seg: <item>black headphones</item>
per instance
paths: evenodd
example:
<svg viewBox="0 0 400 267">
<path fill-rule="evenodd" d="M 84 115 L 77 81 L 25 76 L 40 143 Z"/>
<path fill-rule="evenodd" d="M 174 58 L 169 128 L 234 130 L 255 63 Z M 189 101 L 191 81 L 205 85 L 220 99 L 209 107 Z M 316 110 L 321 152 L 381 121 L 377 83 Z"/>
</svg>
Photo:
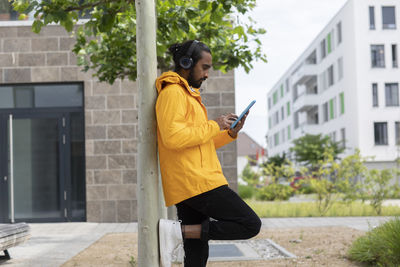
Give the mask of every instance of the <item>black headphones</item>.
<svg viewBox="0 0 400 267">
<path fill-rule="evenodd" d="M 181 57 L 179 61 L 179 65 L 184 69 L 190 69 L 193 65 L 193 61 L 191 57 L 194 50 L 199 42 L 200 41 L 194 40 L 193 41 L 188 50 L 185 56 Z"/>
</svg>

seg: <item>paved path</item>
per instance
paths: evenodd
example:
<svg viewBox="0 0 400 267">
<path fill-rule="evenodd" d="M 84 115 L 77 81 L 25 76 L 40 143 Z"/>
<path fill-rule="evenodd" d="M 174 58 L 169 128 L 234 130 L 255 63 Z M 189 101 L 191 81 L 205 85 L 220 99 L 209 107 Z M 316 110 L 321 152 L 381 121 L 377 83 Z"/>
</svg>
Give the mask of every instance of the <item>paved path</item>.
<svg viewBox="0 0 400 267">
<path fill-rule="evenodd" d="M 24 267 L 28 266 L 33 267 L 54 267 L 59 266 L 92 244 L 104 235 L 108 233 L 123 232 L 137 232 L 137 223 L 43 223 L 41 224 L 30 224 L 32 237 L 29 241 L 22 245 L 14 248 L 9 249 L 12 260 L 3 263 L 2 266 Z M 334 218 L 326 217 L 324 218 L 274 218 L 262 219 L 264 229 L 300 227 L 346 226 L 365 231 L 372 227 L 376 226 L 389 219 L 388 217 L 336 217 Z"/>
</svg>

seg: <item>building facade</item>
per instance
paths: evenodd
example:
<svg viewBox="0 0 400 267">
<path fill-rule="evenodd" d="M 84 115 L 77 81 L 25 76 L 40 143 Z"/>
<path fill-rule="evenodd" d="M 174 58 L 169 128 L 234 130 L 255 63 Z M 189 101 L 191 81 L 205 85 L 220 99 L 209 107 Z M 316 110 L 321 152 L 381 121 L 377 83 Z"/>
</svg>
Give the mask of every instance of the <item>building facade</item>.
<svg viewBox="0 0 400 267">
<path fill-rule="evenodd" d="M 400 117 L 399 94 L 400 72 L 398 64 L 400 40 L 399 22 L 400 18 L 400 2 L 396 0 L 349 0 L 280 79 L 268 94 L 268 150 L 270 156 L 289 152 L 293 140 L 305 134 L 319 134 L 328 135 L 335 141 L 339 141 L 346 147 L 345 154 L 352 154 L 357 147 L 363 156 L 374 156 L 367 164 L 371 167 L 382 168 L 395 166 L 394 160 L 400 156 Z"/>
<path fill-rule="evenodd" d="M 121 222 L 137 221 L 137 199 L 136 194 L 137 180 L 138 112 L 138 94 L 136 82 L 118 80 L 112 85 L 101 83 L 92 76 L 92 72 L 82 72 L 75 55 L 71 51 L 76 40 L 60 26 L 48 26 L 43 28 L 39 35 L 31 32 L 31 21 L 0 21 L 0 223 L 10 222 L 12 212 L 16 221 L 44 222 L 57 221 Z M 234 112 L 235 103 L 234 84 L 234 71 L 224 74 L 213 70 L 204 86 L 202 95 L 210 120 L 226 112 Z M 233 142 L 217 151 L 225 175 L 233 188 L 237 188 L 236 153 L 236 143 Z M 12 174 L 14 179 L 13 187 L 10 180 Z"/>
</svg>

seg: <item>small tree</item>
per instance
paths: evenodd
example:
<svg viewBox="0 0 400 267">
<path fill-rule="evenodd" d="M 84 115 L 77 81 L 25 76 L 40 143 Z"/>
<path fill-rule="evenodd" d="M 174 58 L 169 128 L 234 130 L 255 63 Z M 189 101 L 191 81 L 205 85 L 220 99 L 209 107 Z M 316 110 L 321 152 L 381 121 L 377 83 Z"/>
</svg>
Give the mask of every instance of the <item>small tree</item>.
<svg viewBox="0 0 400 267">
<path fill-rule="evenodd" d="M 342 147 L 340 142 L 333 142 L 329 136 L 322 136 L 321 134 L 315 135 L 307 134 L 303 136 L 292 141 L 294 145 L 290 150 L 294 153 L 294 157 L 296 162 L 305 164 L 307 166 L 311 167 L 312 170 L 319 168 L 319 163 L 325 161 L 325 153 L 328 149 L 332 157 L 335 161 L 338 157 L 338 155 L 344 151 L 344 148 Z"/>
<path fill-rule="evenodd" d="M 250 164 L 246 164 L 246 165 L 242 171 L 241 175 L 240 176 L 246 183 L 249 186 L 256 187 L 260 186 L 260 174 L 256 172 L 251 168 Z"/>
</svg>

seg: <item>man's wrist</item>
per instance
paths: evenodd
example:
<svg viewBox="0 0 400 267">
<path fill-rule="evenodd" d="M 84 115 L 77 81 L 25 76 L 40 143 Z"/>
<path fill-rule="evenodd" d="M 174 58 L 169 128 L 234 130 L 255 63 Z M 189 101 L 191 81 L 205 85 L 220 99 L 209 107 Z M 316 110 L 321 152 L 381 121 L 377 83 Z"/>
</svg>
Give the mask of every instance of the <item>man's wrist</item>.
<svg viewBox="0 0 400 267">
<path fill-rule="evenodd" d="M 229 129 L 228 131 L 228 135 L 232 138 L 236 138 L 237 137 L 237 133 L 232 131 Z"/>
</svg>

